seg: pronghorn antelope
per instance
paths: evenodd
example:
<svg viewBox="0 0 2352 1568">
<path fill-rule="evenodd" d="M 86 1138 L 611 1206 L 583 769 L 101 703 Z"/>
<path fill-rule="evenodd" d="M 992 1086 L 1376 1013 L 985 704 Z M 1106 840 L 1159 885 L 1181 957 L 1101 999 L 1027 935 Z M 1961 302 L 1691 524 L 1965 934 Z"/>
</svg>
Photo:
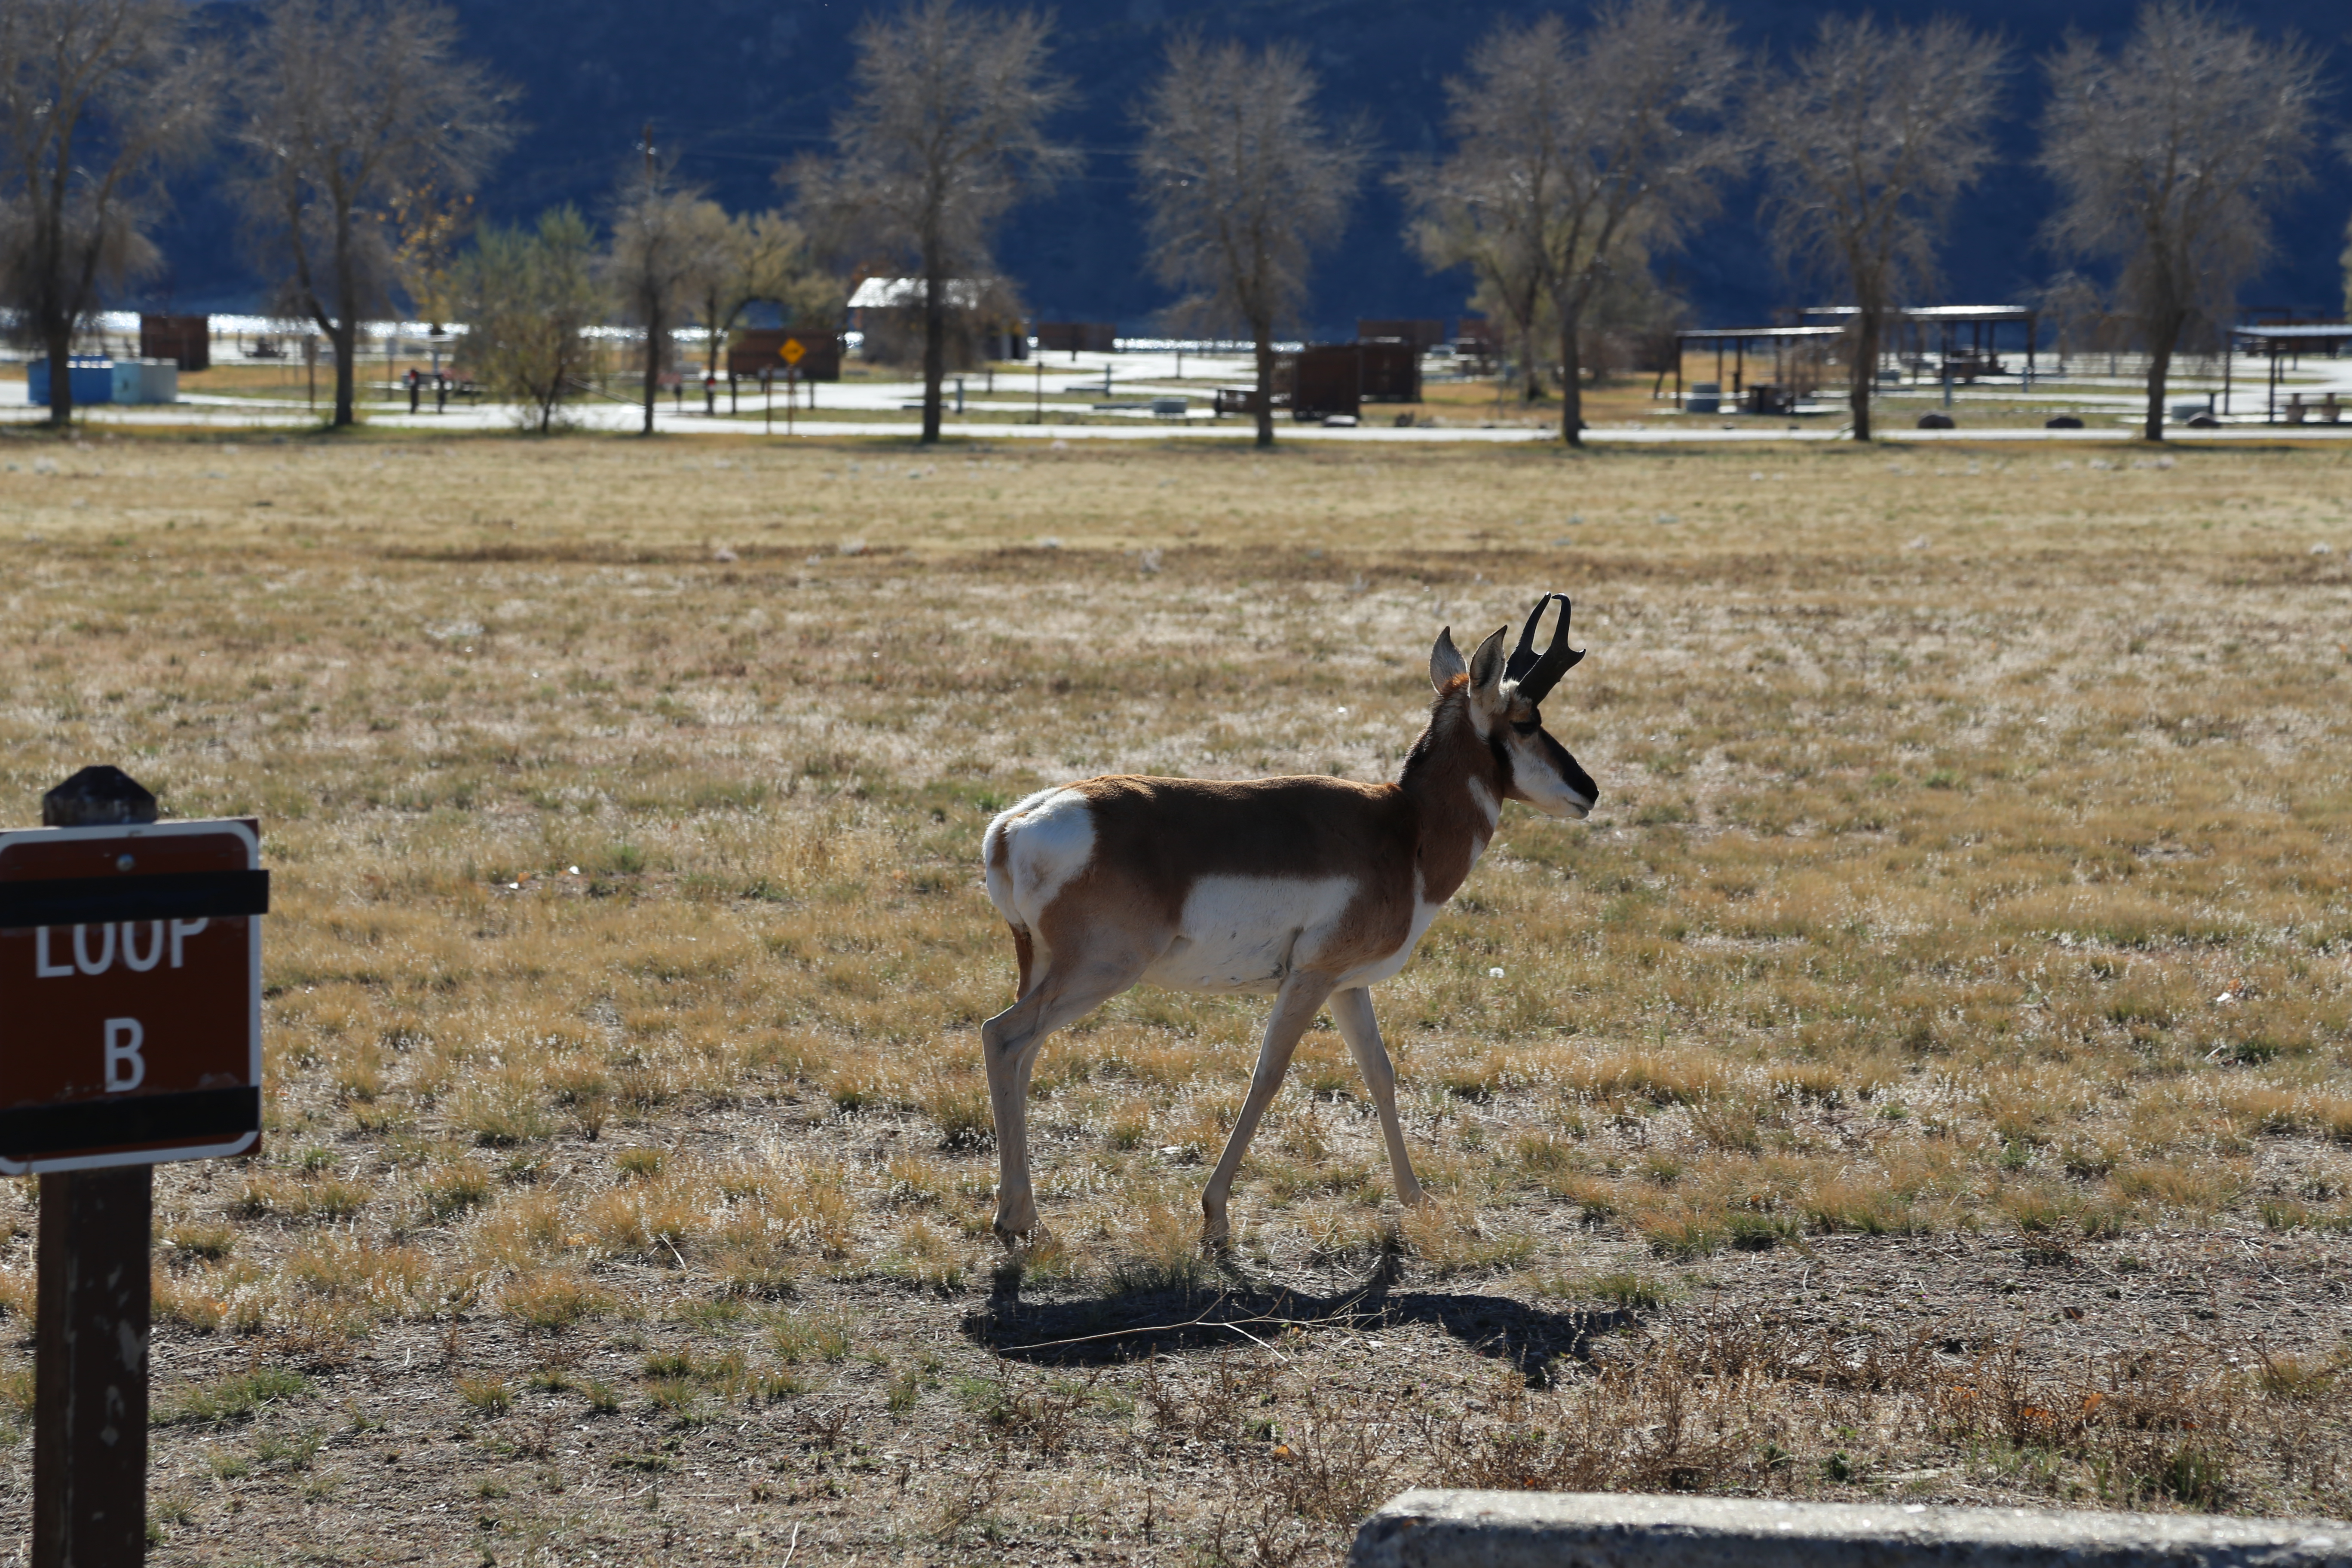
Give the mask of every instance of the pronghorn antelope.
<svg viewBox="0 0 2352 1568">
<path fill-rule="evenodd" d="M 1034 1059 L 1045 1037 L 1140 982 L 1192 991 L 1271 993 L 1275 999 L 1247 1097 L 1202 1194 L 1205 1244 L 1226 1242 L 1228 1190 L 1302 1034 L 1327 1005 L 1375 1103 L 1401 1203 L 1422 1199 L 1396 1114 L 1392 1074 L 1366 988 L 1396 973 L 1494 836 L 1505 799 L 1518 799 L 1552 816 L 1585 817 L 1597 797 L 1591 778 L 1543 727 L 1538 705 L 1583 654 L 1568 647 L 1570 601 L 1553 593 L 1538 601 L 1507 661 L 1501 627 L 1465 662 L 1445 629 L 1431 652 L 1432 714 L 1394 784 L 1371 785 L 1322 776 L 1232 783 L 1108 775 L 1035 793 L 994 818 L 982 839 L 987 895 L 1012 927 L 1019 972 L 1018 1001 L 981 1030 L 1003 1172 L 993 1226 L 1009 1245 L 1037 1224 L 1025 1144 L 1025 1104 Z M 1534 641 L 1547 606 L 1559 608 L 1551 641 L 1539 654 Z"/>
</svg>

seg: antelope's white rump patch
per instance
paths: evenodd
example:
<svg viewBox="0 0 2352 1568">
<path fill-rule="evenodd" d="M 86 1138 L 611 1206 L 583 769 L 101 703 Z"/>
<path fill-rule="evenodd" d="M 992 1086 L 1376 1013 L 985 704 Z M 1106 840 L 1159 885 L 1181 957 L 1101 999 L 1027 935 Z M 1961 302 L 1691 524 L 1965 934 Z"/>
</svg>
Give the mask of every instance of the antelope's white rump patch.
<svg viewBox="0 0 2352 1568">
<path fill-rule="evenodd" d="M 1037 792 L 1004 811 L 992 822 L 982 839 L 988 896 L 1008 922 L 1025 930 L 1034 930 L 1041 915 L 1065 885 L 1087 867 L 1093 855 L 1096 833 L 1088 803 L 1078 792 L 1059 786 Z"/>
</svg>

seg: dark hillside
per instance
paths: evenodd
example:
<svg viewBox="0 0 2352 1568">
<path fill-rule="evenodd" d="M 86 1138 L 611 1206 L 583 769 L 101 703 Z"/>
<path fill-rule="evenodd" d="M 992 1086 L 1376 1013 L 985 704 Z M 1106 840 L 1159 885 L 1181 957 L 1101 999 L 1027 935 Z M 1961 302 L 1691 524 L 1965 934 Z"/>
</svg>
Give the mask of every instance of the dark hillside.
<svg viewBox="0 0 2352 1568">
<path fill-rule="evenodd" d="M 866 6 L 814 0 L 677 0 L 657 5 L 605 0 L 459 0 L 471 45 L 522 92 L 520 113 L 530 128 L 485 194 L 485 210 L 509 220 L 565 200 L 594 211 L 645 121 L 724 202 L 744 207 L 777 201 L 774 169 L 793 152 L 822 145 L 829 115 L 842 100 L 851 32 Z M 1033 306 L 1045 316 L 1112 320 L 1139 331 L 1167 297 L 1144 271 L 1125 153 L 1134 141 L 1127 110 L 1156 68 L 1162 40 L 1181 25 L 1259 40 L 1285 35 L 1308 43 L 1333 109 L 1368 113 L 1380 136 L 1384 168 L 1439 147 L 1444 80 L 1494 17 L 1536 8 L 1482 0 L 1414 4 L 1398 0 L 1116 0 L 1061 7 L 1060 62 L 1081 89 L 1064 132 L 1089 151 L 1087 173 L 1050 199 L 1023 208 L 1004 234 L 1001 255 Z M 1951 299 L 2013 297 L 2053 269 L 2033 241 L 2048 192 L 2026 164 L 2039 92 L 2038 72 L 2026 64 L 2014 78 L 2003 164 L 1960 212 L 1946 252 Z M 1465 291 L 1459 279 L 1429 276 L 1400 242 L 1398 205 L 1383 186 L 1373 190 L 1318 281 L 1315 321 L 1342 328 L 1357 315 L 1454 315 Z M 1734 193 L 1723 217 L 1672 269 L 1704 321 L 1750 319 L 1811 292 L 1782 278 L 1758 238 L 1752 190 Z M 2352 167 L 2335 160 L 2287 214 L 2279 261 L 2248 300 L 2332 310 L 2340 306 L 2344 221 L 2352 209 Z M 252 308 L 258 297 L 215 192 L 190 179 L 166 240 L 172 292 L 182 307 Z M 2053 44 L 2069 24 L 2108 36 L 2128 25 L 2132 1 L 1958 0 L 1949 8 L 2013 39 L 2022 62 Z M 2340 0 L 2266 0 L 2236 7 L 2266 28 L 2291 27 L 2339 50 L 2339 77 L 2352 66 Z M 1741 0 L 1730 7 L 1753 44 L 1784 46 L 1808 33 L 1820 0 Z"/>
</svg>

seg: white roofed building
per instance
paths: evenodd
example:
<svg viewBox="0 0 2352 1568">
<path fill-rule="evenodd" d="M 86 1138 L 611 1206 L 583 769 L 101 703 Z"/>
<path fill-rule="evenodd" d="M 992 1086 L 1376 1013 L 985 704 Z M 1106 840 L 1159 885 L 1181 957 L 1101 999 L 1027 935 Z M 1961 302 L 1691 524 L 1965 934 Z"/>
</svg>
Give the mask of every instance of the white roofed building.
<svg viewBox="0 0 2352 1568">
<path fill-rule="evenodd" d="M 919 308 L 926 300 L 925 279 L 919 278 L 893 278 L 873 277 L 860 281 L 847 301 L 848 309 L 891 308 Z M 946 280 L 946 302 L 951 310 L 968 310 L 978 308 L 993 281 L 959 279 Z"/>
</svg>

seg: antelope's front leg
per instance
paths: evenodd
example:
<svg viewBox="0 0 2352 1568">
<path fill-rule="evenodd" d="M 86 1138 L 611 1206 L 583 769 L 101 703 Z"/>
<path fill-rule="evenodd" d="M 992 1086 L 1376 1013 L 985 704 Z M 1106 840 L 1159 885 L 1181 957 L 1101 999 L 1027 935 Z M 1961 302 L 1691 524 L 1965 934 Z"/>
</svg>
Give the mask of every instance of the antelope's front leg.
<svg viewBox="0 0 2352 1568">
<path fill-rule="evenodd" d="M 1226 1203 L 1231 1185 L 1265 1109 L 1283 1081 L 1296 1046 L 1332 991 L 1328 976 L 1296 972 L 1276 994 L 1248 1094 L 1219 1161 L 1204 1188 L 1202 1199 L 1204 1214 L 1203 1246 L 1220 1249 L 1231 1241 Z"/>
<path fill-rule="evenodd" d="M 1368 990 L 1359 987 L 1334 993 L 1329 1005 L 1336 1026 L 1358 1064 L 1380 1120 L 1400 1204 L 1409 1207 L 1420 1204 L 1423 1193 L 1412 1170 L 1395 1105 L 1393 1068 L 1381 1037 Z"/>
</svg>

